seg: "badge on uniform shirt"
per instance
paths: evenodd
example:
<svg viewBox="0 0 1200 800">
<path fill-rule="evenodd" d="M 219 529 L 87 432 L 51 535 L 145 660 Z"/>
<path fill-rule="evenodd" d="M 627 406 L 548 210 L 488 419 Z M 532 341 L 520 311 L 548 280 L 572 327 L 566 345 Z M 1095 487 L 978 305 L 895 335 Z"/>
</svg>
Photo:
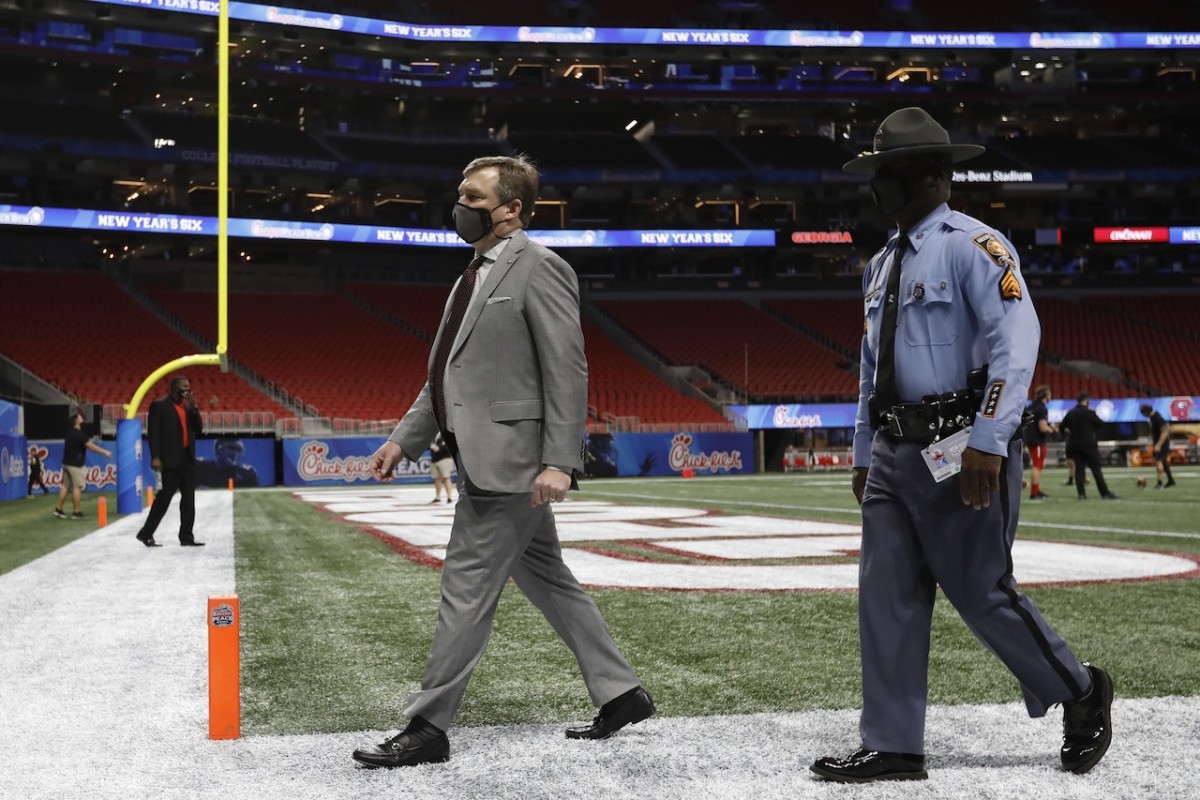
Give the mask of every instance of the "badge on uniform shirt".
<svg viewBox="0 0 1200 800">
<path fill-rule="evenodd" d="M 1017 263 L 1008 249 L 994 232 L 986 232 L 976 236 L 973 240 L 993 261 L 999 268 L 1013 268 Z"/>
<path fill-rule="evenodd" d="M 1020 283 L 1011 267 L 1006 267 L 999 281 L 998 286 L 1002 300 L 1014 299 L 1018 300 L 1022 299 L 1022 293 Z"/>
</svg>

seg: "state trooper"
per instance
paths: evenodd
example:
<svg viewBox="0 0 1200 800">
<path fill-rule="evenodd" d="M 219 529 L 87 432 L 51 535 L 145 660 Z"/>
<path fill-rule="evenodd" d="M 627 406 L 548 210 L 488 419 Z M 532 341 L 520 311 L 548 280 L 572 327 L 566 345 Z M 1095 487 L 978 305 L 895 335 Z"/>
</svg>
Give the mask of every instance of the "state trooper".
<svg viewBox="0 0 1200 800">
<path fill-rule="evenodd" d="M 1085 773 L 1103 758 L 1111 739 L 1112 678 L 1102 670 L 1080 661 L 1015 584 L 1011 556 L 1022 492 L 1021 421 L 1039 347 L 1040 326 L 1011 244 L 998 231 L 948 207 L 953 164 L 983 153 L 982 145 L 951 144 L 947 132 L 921 108 L 904 108 L 888 116 L 877 129 L 873 148 L 844 165 L 845 172 L 868 175 L 877 209 L 899 227 L 869 263 L 864 276 L 865 319 L 854 449 L 853 491 L 862 508 L 859 607 L 863 692 L 859 749 L 846 757 L 821 757 L 809 768 L 823 779 L 844 782 L 926 778 L 924 743 L 931 619 L 938 586 L 967 625 L 1018 679 L 1030 717 L 1041 717 L 1056 703 L 1064 707 L 1063 769 Z"/>
</svg>

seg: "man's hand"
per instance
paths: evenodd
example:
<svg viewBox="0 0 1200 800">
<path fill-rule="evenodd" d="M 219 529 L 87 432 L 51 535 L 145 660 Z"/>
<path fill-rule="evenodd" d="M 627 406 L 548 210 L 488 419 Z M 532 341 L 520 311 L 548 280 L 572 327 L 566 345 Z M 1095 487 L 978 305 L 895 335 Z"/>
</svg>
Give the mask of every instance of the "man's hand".
<svg viewBox="0 0 1200 800">
<path fill-rule="evenodd" d="M 853 472 L 852 483 L 852 490 L 857 501 L 860 506 L 862 505 L 867 480 L 868 468 L 855 467 Z"/>
<path fill-rule="evenodd" d="M 537 507 L 546 503 L 563 501 L 571 484 L 571 475 L 562 471 L 546 468 L 535 479 L 532 490 L 531 501 L 531 507 Z"/>
<path fill-rule="evenodd" d="M 152 458 L 151 463 L 152 469 L 155 471 L 162 471 L 162 463 L 160 458 L 154 457 L 156 458 Z"/>
<path fill-rule="evenodd" d="M 991 494 L 998 491 L 1002 456 L 987 453 L 968 446 L 963 453 L 961 470 L 958 475 L 960 494 L 963 503 L 977 510 L 989 507 Z"/>
<path fill-rule="evenodd" d="M 382 483 L 391 483 L 393 476 L 393 470 L 404 457 L 403 449 L 394 442 L 388 440 L 373 454 L 370 460 L 370 468 L 374 477 Z"/>
</svg>

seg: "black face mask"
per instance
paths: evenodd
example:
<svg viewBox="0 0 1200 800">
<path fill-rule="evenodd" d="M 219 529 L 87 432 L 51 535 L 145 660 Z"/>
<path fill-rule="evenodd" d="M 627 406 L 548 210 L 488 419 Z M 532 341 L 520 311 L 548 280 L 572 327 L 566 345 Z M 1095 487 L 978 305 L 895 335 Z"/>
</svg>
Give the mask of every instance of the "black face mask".
<svg viewBox="0 0 1200 800">
<path fill-rule="evenodd" d="M 495 210 L 506 205 L 502 203 L 491 209 L 469 207 L 460 202 L 455 204 L 452 214 L 456 232 L 466 243 L 472 244 L 481 240 L 495 227 L 491 215 Z"/>
<path fill-rule="evenodd" d="M 920 179 L 916 177 L 888 173 L 886 174 L 877 174 L 870 180 L 870 186 L 875 204 L 880 213 L 885 217 L 891 217 L 905 207 L 915 197 L 917 185 Z"/>
</svg>

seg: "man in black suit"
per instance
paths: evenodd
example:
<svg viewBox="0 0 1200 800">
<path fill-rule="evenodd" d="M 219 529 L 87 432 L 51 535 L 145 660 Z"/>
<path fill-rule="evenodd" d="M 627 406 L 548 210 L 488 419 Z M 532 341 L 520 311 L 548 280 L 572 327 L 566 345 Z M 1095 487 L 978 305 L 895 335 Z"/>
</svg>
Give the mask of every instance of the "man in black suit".
<svg viewBox="0 0 1200 800">
<path fill-rule="evenodd" d="M 162 488 L 155 498 L 147 518 L 137 537 L 146 547 L 161 546 L 154 540 L 154 534 L 176 493 L 180 493 L 180 528 L 179 537 L 181 546 L 204 546 L 195 540 L 193 530 L 195 515 L 195 441 L 202 431 L 202 421 L 187 377 L 177 376 L 171 379 L 169 395 L 152 403 L 149 410 L 147 432 L 152 468 L 161 474 Z"/>
<path fill-rule="evenodd" d="M 1085 390 L 1077 394 L 1077 405 L 1066 414 L 1058 427 L 1068 435 L 1066 456 L 1075 462 L 1075 483 L 1079 500 L 1086 500 L 1085 481 L 1085 469 L 1090 468 L 1102 499 L 1113 500 L 1118 498 L 1109 490 L 1103 474 L 1098 446 L 1098 431 L 1102 429 L 1105 423 L 1089 406 L 1090 396 Z"/>
</svg>

